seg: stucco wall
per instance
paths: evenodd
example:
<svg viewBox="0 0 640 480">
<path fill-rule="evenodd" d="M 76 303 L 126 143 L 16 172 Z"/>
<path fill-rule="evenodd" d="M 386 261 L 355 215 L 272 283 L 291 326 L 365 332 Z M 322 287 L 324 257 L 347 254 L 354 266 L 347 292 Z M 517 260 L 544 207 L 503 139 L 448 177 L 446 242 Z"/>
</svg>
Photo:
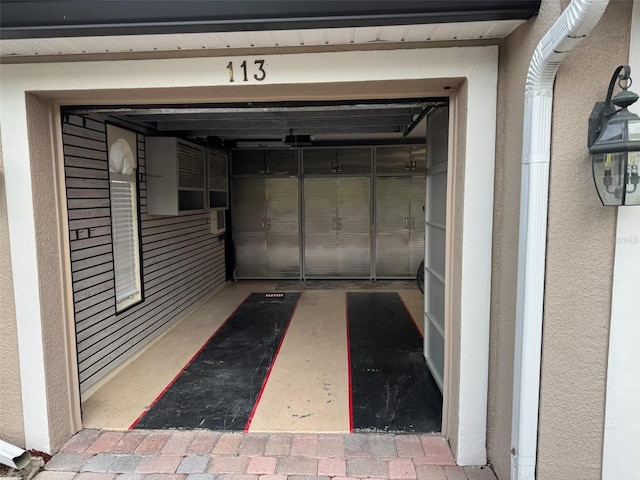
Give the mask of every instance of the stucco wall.
<svg viewBox="0 0 640 480">
<path fill-rule="evenodd" d="M 50 194 L 58 191 L 55 180 L 56 176 L 53 148 L 52 116 L 53 105 L 37 97 L 29 95 L 27 99 L 27 109 L 30 161 L 33 186 L 33 202 L 36 239 L 38 246 L 37 254 L 41 311 L 43 320 L 65 318 L 64 297 L 61 277 L 59 273 L 61 269 L 59 213 L 57 208 L 58 200 Z M 50 433 L 51 450 L 55 451 L 74 433 L 70 393 L 72 392 L 67 363 L 71 357 L 68 352 L 70 336 L 65 325 L 61 326 L 59 322 L 43 321 L 42 326 L 44 361 L 47 382 L 46 386 Z"/>
<path fill-rule="evenodd" d="M 554 105 L 548 243 L 538 453 L 538 479 L 583 478 L 600 479 L 607 347 L 615 230 L 615 209 L 601 207 L 593 185 L 586 146 L 587 120 L 594 102 L 603 98 L 614 67 L 626 61 L 632 2 L 612 1 L 598 27 L 562 64 L 556 81 Z M 568 4 L 567 0 L 544 0 L 539 15 L 511 35 L 501 47 L 495 201 L 488 433 L 489 459 L 501 480 L 509 478 L 514 328 L 516 289 L 522 125 L 525 77 L 532 52 L 540 39 Z"/>
<path fill-rule="evenodd" d="M 500 49 L 499 71 L 495 184 L 495 206 L 494 213 L 490 361 L 487 436 L 488 459 L 501 480 L 509 478 L 511 439 L 511 424 L 516 297 L 520 188 L 523 116 L 524 106 L 524 86 L 530 59 L 538 42 L 562 11 L 562 5 L 556 0 L 543 1 L 538 16 L 522 26 L 509 36 Z"/>
<path fill-rule="evenodd" d="M 632 1 L 615 1 L 610 3 L 604 16 L 594 31 L 569 57 L 558 72 L 553 120 L 549 223 L 543 342 L 542 375 L 539 431 L 538 476 L 540 480 L 565 478 L 600 479 L 602 458 L 607 358 L 615 236 L 616 208 L 602 207 L 593 185 L 587 146 L 587 119 L 595 102 L 604 99 L 610 78 L 616 66 L 628 62 L 628 54 Z"/>
<path fill-rule="evenodd" d="M 450 402 L 444 406 L 443 421 L 444 431 L 448 433 L 448 439 L 455 456 L 458 457 L 458 449 L 459 443 L 458 432 L 459 428 L 460 360 L 461 309 L 462 273 L 461 253 L 463 226 L 464 180 L 464 160 L 466 153 L 466 135 L 467 115 L 468 85 L 465 81 L 460 87 L 455 104 L 455 110 L 450 110 L 450 115 L 454 115 L 455 129 L 455 137 L 449 140 L 454 149 L 452 157 L 452 162 L 449 167 L 449 186 L 454 183 L 451 201 L 453 211 L 448 213 L 448 219 L 451 219 L 451 225 L 447 225 L 448 234 L 452 240 L 455 250 L 449 259 L 451 263 L 450 271 L 451 279 L 448 284 L 451 289 L 449 328 L 446 332 L 446 341 L 450 350 L 446 360 L 446 381 Z"/>
<path fill-rule="evenodd" d="M 16 324 L 11 262 L 9 244 L 9 237 L 2 157 L 2 153 L 0 148 L 0 332 L 0 386 L 0 439 L 24 447 L 24 433 L 22 403 Z"/>
</svg>

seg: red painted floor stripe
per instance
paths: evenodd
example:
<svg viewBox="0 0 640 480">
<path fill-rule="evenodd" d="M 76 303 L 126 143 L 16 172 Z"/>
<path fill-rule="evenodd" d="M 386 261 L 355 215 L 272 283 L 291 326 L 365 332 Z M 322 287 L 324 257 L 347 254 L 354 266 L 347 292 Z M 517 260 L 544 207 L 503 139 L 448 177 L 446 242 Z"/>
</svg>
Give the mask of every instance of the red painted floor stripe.
<svg viewBox="0 0 640 480">
<path fill-rule="evenodd" d="M 280 341 L 268 370 L 260 391 L 257 397 L 253 408 L 250 414 L 246 425 L 244 429 L 244 433 L 248 433 L 253 419 L 258 407 L 271 374 L 275 363 L 285 339 L 287 334 L 293 318 L 297 309 L 298 304 L 302 295 L 302 291 L 299 297 L 293 310 L 290 316 L 289 321 Z"/>
<path fill-rule="evenodd" d="M 348 383 L 348 394 L 349 416 L 349 432 L 353 433 L 353 402 L 352 379 L 351 347 L 350 343 L 349 320 L 348 303 L 347 293 L 345 293 L 345 307 L 346 319 L 347 361 Z"/>
<path fill-rule="evenodd" d="M 160 399 L 175 382 L 178 378 L 189 366 L 208 344 L 217 334 L 220 330 L 238 310 L 240 307 L 253 293 L 249 293 L 244 299 L 234 310 L 218 327 L 206 341 L 173 378 L 156 397 L 146 410 L 141 413 L 139 417 L 128 427 L 128 431 L 134 429 L 135 427 L 146 414 Z"/>
</svg>

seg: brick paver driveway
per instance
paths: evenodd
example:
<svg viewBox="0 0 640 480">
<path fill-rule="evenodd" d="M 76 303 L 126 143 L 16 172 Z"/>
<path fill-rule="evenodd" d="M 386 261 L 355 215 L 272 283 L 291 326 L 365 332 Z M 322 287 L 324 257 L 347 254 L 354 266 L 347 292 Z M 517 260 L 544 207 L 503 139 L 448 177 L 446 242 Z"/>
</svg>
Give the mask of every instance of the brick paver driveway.
<svg viewBox="0 0 640 480">
<path fill-rule="evenodd" d="M 126 432 L 83 430 L 69 440 L 38 475 L 35 480 L 306 480 L 395 479 L 402 480 L 496 480 L 491 469 L 486 467 L 456 467 L 449 445 L 443 437 L 430 435 L 355 434 L 259 434 L 221 433 L 206 431 L 131 431 Z"/>
</svg>

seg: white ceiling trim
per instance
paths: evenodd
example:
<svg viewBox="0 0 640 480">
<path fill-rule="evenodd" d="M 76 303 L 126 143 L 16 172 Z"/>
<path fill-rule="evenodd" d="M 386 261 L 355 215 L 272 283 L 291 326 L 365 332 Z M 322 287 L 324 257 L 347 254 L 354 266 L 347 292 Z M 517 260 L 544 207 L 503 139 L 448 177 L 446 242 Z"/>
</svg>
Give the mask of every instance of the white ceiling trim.
<svg viewBox="0 0 640 480">
<path fill-rule="evenodd" d="M 0 57 L 20 57 L 83 54 L 91 54 L 191 50 L 223 50 L 229 48 L 254 48 L 389 43 L 488 39 L 504 38 L 514 31 L 525 20 L 506 20 L 500 21 L 469 22 L 371 27 L 264 31 L 175 34 L 46 38 L 0 40 Z"/>
</svg>

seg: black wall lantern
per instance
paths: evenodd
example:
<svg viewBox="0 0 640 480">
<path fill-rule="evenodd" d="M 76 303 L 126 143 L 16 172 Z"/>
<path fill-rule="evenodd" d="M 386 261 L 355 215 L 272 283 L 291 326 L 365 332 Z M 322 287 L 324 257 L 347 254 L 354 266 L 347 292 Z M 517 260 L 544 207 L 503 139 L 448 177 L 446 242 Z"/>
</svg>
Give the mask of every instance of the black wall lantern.
<svg viewBox="0 0 640 480">
<path fill-rule="evenodd" d="M 592 168 L 595 185 L 603 205 L 640 205 L 640 179 L 638 170 L 640 165 L 640 117 L 626 109 L 638 100 L 638 95 L 627 89 L 631 86 L 630 67 L 626 65 L 617 68 L 611 80 L 605 102 L 596 103 L 589 119 L 588 145 L 592 158 Z M 616 80 L 622 91 L 612 98 Z"/>
</svg>

